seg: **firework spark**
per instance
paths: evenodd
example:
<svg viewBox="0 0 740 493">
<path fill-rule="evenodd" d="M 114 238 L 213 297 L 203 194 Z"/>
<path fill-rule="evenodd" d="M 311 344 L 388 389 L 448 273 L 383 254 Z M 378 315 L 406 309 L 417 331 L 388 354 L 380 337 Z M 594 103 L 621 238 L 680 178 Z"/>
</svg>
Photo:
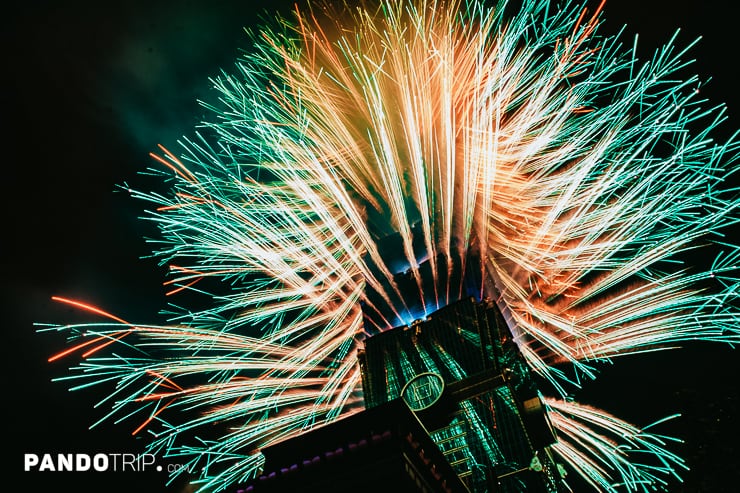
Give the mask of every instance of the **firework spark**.
<svg viewBox="0 0 740 493">
<path fill-rule="evenodd" d="M 517 12 L 504 1 L 492 9 L 474 0 L 382 1 L 372 6 L 296 10 L 295 19 L 262 31 L 235 72 L 212 80 L 221 95 L 203 132 L 183 141 L 181 158 L 164 148 L 154 156 L 171 188 L 166 196 L 132 190 L 133 195 L 154 205 L 149 216 L 161 229 L 160 259 L 170 265 L 169 295 L 187 290 L 212 296 L 208 309 L 177 312 L 167 327 L 128 323 L 97 308 L 62 299 L 110 319 L 105 322 L 57 327 L 84 341 L 51 359 L 80 354 L 83 360 L 72 377 L 81 387 L 114 382 L 107 419 L 126 420 L 134 433 L 151 432 L 150 449 L 185 459 L 202 473 L 201 487 L 218 490 L 253 476 L 262 464 L 259 448 L 361 409 L 362 397 L 356 354 L 363 337 L 419 319 L 466 295 L 495 298 L 527 363 L 563 398 L 574 388 L 572 375 L 594 377 L 597 364 L 628 353 L 665 348 L 687 340 L 738 341 L 737 280 L 738 247 L 722 240 L 721 232 L 736 222 L 737 194 L 726 182 L 737 169 L 737 142 L 715 143 L 709 135 L 725 119 L 722 107 L 706 108 L 696 77 L 683 78 L 685 51 L 670 41 L 644 64 L 617 37 L 598 34 L 602 4 L 592 11 L 570 2 L 558 9 L 545 2 L 525 0 Z M 682 465 L 659 439 L 601 411 L 550 398 L 552 420 L 564 437 L 554 450 L 597 489 L 645 490 Z M 724 251 L 705 271 L 681 264 L 686 252 L 715 241 Z M 663 464 L 658 468 L 631 462 L 626 449 L 650 452 Z M 202 431 L 216 424 L 227 430 L 216 437 Z"/>
</svg>

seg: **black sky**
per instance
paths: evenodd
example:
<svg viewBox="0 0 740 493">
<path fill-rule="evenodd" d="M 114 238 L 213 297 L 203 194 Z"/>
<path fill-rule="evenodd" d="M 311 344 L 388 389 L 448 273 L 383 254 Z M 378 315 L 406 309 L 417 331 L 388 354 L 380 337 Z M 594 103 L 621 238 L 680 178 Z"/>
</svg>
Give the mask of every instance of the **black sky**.
<svg viewBox="0 0 740 493">
<path fill-rule="evenodd" d="M 202 1 L 58 2 L 24 1 L 5 8 L 3 85 L 4 155 L 2 171 L 4 233 L 0 247 L 4 278 L 2 299 L 9 317 L 4 324 L 4 401 L 8 470 L 33 492 L 52 485 L 60 491 L 164 491 L 164 475 L 129 473 L 23 473 L 23 454 L 67 452 L 142 452 L 144 445 L 129 436 L 129 427 L 106 424 L 92 431 L 87 428 L 104 413 L 94 407 L 96 392 L 67 392 L 64 384 L 49 381 L 66 373 L 64 363 L 47 364 L 47 357 L 64 346 L 61 336 L 36 334 L 33 322 L 68 322 L 85 319 L 49 299 L 55 295 L 92 301 L 129 320 L 156 321 L 165 304 L 164 271 L 153 259 L 142 258 L 151 251 L 144 237 L 157 235 L 152 225 L 139 219 L 145 207 L 116 189 L 125 182 L 146 190 L 160 185 L 138 173 L 152 164 L 148 154 L 159 142 L 173 148 L 176 138 L 190 133 L 204 114 L 195 101 L 212 95 L 207 78 L 231 69 L 240 49 L 249 48 L 242 27 L 255 25 L 263 10 L 288 12 L 293 1 Z M 660 428 L 687 441 L 676 448 L 691 466 L 683 484 L 671 483 L 672 493 L 738 492 L 738 376 L 740 353 L 725 346 L 698 344 L 688 349 L 620 359 L 578 395 L 581 400 L 607 409 L 639 425 L 679 411 L 684 415 Z M 724 1 L 612 0 L 606 5 L 604 28 L 613 31 L 627 23 L 629 33 L 640 32 L 640 44 L 648 53 L 680 28 L 679 45 L 703 35 L 703 40 L 691 53 L 697 60 L 693 69 L 702 79 L 713 78 L 703 91 L 713 103 L 727 103 L 729 119 L 721 137 L 740 127 L 740 97 L 738 93 L 738 8 Z"/>
</svg>

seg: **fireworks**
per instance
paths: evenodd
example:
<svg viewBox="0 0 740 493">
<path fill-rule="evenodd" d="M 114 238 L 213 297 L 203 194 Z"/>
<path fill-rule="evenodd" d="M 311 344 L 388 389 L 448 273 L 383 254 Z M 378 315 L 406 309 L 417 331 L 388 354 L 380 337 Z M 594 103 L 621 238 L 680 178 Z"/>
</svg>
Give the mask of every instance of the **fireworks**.
<svg viewBox="0 0 740 493">
<path fill-rule="evenodd" d="M 696 78 L 683 78 L 685 51 L 669 42 L 644 64 L 616 37 L 598 35 L 601 5 L 591 11 L 572 3 L 559 7 L 528 0 L 516 11 L 503 2 L 491 9 L 476 1 L 386 2 L 374 6 L 298 10 L 293 20 L 261 32 L 235 72 L 212 81 L 221 96 L 203 133 L 182 141 L 182 156 L 162 147 L 154 156 L 171 188 L 167 195 L 131 192 L 152 205 L 149 217 L 161 228 L 160 258 L 170 266 L 171 295 L 187 289 L 211 296 L 208 309 L 177 312 L 166 327 L 130 323 L 99 309 L 61 298 L 104 317 L 107 321 L 54 328 L 83 340 L 52 358 L 83 356 L 71 379 L 83 386 L 114 383 L 107 419 L 121 420 L 136 433 L 151 433 L 150 451 L 179 457 L 201 472 L 200 486 L 220 490 L 253 475 L 262 463 L 258 448 L 362 409 L 357 350 L 364 337 L 417 320 L 466 295 L 494 298 L 528 364 L 564 399 L 574 389 L 573 378 L 595 377 L 597 364 L 631 352 L 650 351 L 697 339 L 731 342 L 738 340 L 736 300 L 738 249 L 720 235 L 736 221 L 737 195 L 726 180 L 736 171 L 737 142 L 714 143 L 709 136 L 724 118 L 722 107 L 706 108 Z M 553 421 L 563 437 L 554 450 L 597 489 L 616 491 L 615 482 L 634 492 L 660 484 L 660 472 L 674 473 L 683 463 L 663 446 L 661 439 L 598 410 L 548 398 Z M 723 250 L 706 270 L 681 263 L 687 252 L 711 242 Z M 663 465 L 656 468 L 632 462 L 625 449 L 649 452 Z"/>
</svg>

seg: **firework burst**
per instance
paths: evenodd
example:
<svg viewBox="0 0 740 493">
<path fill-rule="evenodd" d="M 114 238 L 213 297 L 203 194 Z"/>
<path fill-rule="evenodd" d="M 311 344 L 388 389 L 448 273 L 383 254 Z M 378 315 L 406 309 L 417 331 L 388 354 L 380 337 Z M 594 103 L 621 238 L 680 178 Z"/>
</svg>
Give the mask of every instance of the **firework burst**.
<svg viewBox="0 0 740 493">
<path fill-rule="evenodd" d="M 571 2 L 557 8 L 545 2 L 526 0 L 516 10 L 503 1 L 493 9 L 474 1 L 385 1 L 353 7 L 296 10 L 295 19 L 261 32 L 235 72 L 212 80 L 220 95 L 203 132 L 183 141 L 178 156 L 164 148 L 154 155 L 170 188 L 169 194 L 131 193 L 153 205 L 149 217 L 161 228 L 160 258 L 169 265 L 171 294 L 186 290 L 209 295 L 208 309 L 179 311 L 166 326 L 138 325 L 79 302 L 58 298 L 103 316 L 109 321 L 55 328 L 82 340 L 51 359 L 81 354 L 83 360 L 71 377 L 83 386 L 115 382 L 106 419 L 125 420 L 135 433 L 151 432 L 150 450 L 188 460 L 204 489 L 220 490 L 254 475 L 262 463 L 259 448 L 361 409 L 362 397 L 357 352 L 363 338 L 421 318 L 464 296 L 495 299 L 527 363 L 563 399 L 573 390 L 573 378 L 595 377 L 597 364 L 628 353 L 665 348 L 687 340 L 738 341 L 736 305 L 738 248 L 722 240 L 721 232 L 736 222 L 738 198 L 726 181 L 736 170 L 737 142 L 715 143 L 709 135 L 724 118 L 722 107 L 706 108 L 696 77 L 683 78 L 685 50 L 669 42 L 644 64 L 615 36 L 598 35 L 601 5 L 591 11 Z M 661 473 L 675 474 L 683 462 L 664 447 L 664 440 L 598 410 L 563 400 L 546 400 L 561 439 L 553 449 L 596 489 L 640 491 L 661 484 Z M 723 251 L 706 270 L 681 264 L 686 252 L 714 241 Z M 655 467 L 632 462 L 629 451 L 650 452 L 662 465 Z M 220 281 L 214 290 L 202 288 L 211 278 Z"/>
</svg>

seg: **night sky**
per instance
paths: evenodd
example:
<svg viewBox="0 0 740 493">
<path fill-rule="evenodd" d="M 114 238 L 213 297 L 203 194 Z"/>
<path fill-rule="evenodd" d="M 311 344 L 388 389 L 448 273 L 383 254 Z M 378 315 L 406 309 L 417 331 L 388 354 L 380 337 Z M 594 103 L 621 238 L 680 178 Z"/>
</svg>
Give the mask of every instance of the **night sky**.
<svg viewBox="0 0 740 493">
<path fill-rule="evenodd" d="M 47 364 L 47 358 L 65 346 L 62 335 L 37 334 L 33 322 L 65 323 L 91 319 L 49 299 L 54 295 L 90 301 L 130 321 L 163 322 L 165 269 L 150 257 L 146 237 L 157 237 L 154 225 L 140 219 L 146 207 L 116 188 L 126 183 L 141 190 L 164 190 L 158 181 L 139 173 L 153 164 L 148 155 L 160 143 L 175 150 L 178 137 L 189 134 L 205 114 L 196 101 L 214 96 L 207 78 L 231 70 L 240 50 L 250 48 L 243 27 L 256 25 L 264 12 L 288 12 L 294 1 L 193 1 L 63 2 L 26 1 L 4 8 L 3 48 L 3 134 L 2 188 L 4 233 L 0 245 L 3 268 L 2 299 L 9 317 L 3 325 L 5 436 L 11 438 L 5 454 L 11 476 L 28 485 L 25 491 L 42 491 L 41 487 L 80 492 L 165 491 L 165 473 L 23 473 L 23 453 L 141 453 L 145 444 L 130 436 L 130 422 L 88 429 L 105 411 L 93 408 L 100 391 L 68 392 L 64 383 L 52 383 L 50 379 L 66 375 L 66 362 Z M 618 359 L 576 395 L 581 402 L 594 404 L 640 426 L 680 411 L 683 416 L 655 430 L 686 440 L 673 448 L 686 459 L 691 470 L 684 473 L 684 483 L 671 483 L 670 492 L 688 493 L 740 491 L 738 392 L 740 353 L 724 345 L 697 344 L 685 349 Z M 702 91 L 712 103 L 727 103 L 729 121 L 716 135 L 722 139 L 740 127 L 737 21 L 740 9 L 725 1 L 613 0 L 606 5 L 604 29 L 614 32 L 626 23 L 628 33 L 640 33 L 640 44 L 646 55 L 680 27 L 679 46 L 701 35 L 703 39 L 690 54 L 697 59 L 690 72 L 712 80 Z M 183 491 L 183 485 L 174 485 L 168 491 Z"/>
</svg>

